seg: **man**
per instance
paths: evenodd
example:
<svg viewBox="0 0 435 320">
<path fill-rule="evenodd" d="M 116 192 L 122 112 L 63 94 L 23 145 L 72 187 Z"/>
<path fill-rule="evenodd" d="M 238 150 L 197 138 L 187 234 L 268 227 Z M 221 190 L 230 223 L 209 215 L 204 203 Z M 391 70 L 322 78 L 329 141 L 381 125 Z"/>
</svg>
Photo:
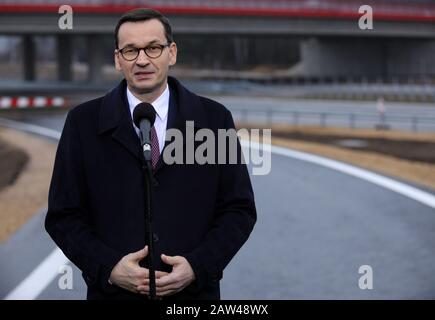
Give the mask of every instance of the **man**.
<svg viewBox="0 0 435 320">
<path fill-rule="evenodd" d="M 150 103 L 156 111 L 154 146 L 161 156 L 154 165 L 152 223 L 156 277 L 156 296 L 161 299 L 220 299 L 219 281 L 226 266 L 247 239 L 256 221 L 256 212 L 253 193 L 246 167 L 239 158 L 236 164 L 166 164 L 162 156 L 165 146 L 166 129 L 177 129 L 186 134 L 186 121 L 193 121 L 195 131 L 206 128 L 216 133 L 220 129 L 233 129 L 234 125 L 230 112 L 217 102 L 196 95 L 186 89 L 174 78 L 168 76 L 169 67 L 176 63 L 177 49 L 168 20 L 158 12 L 150 9 L 135 9 L 121 16 L 115 30 L 116 48 L 114 55 L 116 69 L 122 72 L 125 79 L 107 95 L 78 106 L 69 112 L 58 147 L 50 189 L 48 209 L 45 225 L 47 231 L 69 259 L 81 269 L 88 288 L 88 299 L 147 299 L 149 292 L 149 273 L 145 261 L 148 254 L 148 245 L 145 235 L 145 210 L 146 204 L 144 159 L 137 130 L 132 121 L 134 107 L 143 102 Z M 237 152 L 241 151 L 237 141 Z M 183 151 L 187 150 L 184 140 Z"/>
</svg>

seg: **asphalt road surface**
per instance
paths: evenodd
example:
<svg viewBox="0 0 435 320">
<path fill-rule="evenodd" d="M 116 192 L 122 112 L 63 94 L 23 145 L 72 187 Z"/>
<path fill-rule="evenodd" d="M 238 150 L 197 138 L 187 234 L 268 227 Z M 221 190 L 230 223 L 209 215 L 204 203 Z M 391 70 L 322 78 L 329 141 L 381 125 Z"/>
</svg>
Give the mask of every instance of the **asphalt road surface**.
<svg viewBox="0 0 435 320">
<path fill-rule="evenodd" d="M 435 213 L 434 191 L 426 190 L 430 203 L 422 201 L 390 187 L 380 185 L 348 173 L 323 165 L 273 151 L 271 172 L 267 175 L 252 177 L 258 212 L 258 221 L 250 238 L 226 269 L 221 283 L 222 299 L 435 299 Z M 73 289 L 63 288 L 66 273 L 57 272 L 63 263 L 47 265 L 48 258 L 56 247 L 43 229 L 45 210 L 41 209 L 33 218 L 5 243 L 0 245 L 0 297 L 16 298 L 27 291 L 22 288 L 41 288 L 32 298 L 39 299 L 85 299 L 86 290 L 79 269 L 72 268 Z M 60 131 L 65 118 L 64 114 L 38 116 L 29 114 L 21 120 Z"/>
</svg>

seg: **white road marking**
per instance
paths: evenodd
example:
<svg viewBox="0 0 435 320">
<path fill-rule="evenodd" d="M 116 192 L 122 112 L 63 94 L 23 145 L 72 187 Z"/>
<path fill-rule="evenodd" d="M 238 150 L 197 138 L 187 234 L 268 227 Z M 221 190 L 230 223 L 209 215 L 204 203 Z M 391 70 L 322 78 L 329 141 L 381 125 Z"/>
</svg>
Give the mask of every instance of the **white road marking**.
<svg viewBox="0 0 435 320">
<path fill-rule="evenodd" d="M 51 138 L 60 140 L 61 132 L 51 129 L 40 126 L 16 121 L 2 118 L 0 118 L 0 125 L 2 125 L 15 129 L 21 130 L 26 132 L 33 133 Z"/>
<path fill-rule="evenodd" d="M 55 278 L 59 273 L 59 268 L 69 263 L 68 259 L 59 248 L 56 248 L 48 257 L 43 260 L 41 264 L 35 269 L 13 290 L 5 297 L 5 300 L 35 300 L 40 294 Z"/>
<path fill-rule="evenodd" d="M 350 175 L 372 183 L 405 196 L 419 202 L 432 208 L 435 208 L 435 196 L 432 194 L 421 190 L 412 186 L 378 174 L 361 168 L 338 161 L 307 153 L 277 146 L 272 146 L 271 151 L 272 153 L 308 162 L 322 166 Z M 241 141 L 242 146 L 249 147 L 249 141 Z M 250 147 L 254 147 L 258 149 L 258 144 L 254 144 Z"/>
<path fill-rule="evenodd" d="M 272 153 L 308 162 L 326 167 L 362 179 L 400 194 L 417 201 L 430 207 L 435 208 L 435 196 L 411 186 L 360 168 L 334 160 L 329 159 L 319 156 L 290 149 L 276 146 L 271 146 Z M 8 300 L 19 299 L 36 299 L 38 296 L 50 283 L 58 274 L 58 268 L 70 262 L 60 249 L 56 248 L 48 257 L 44 259 L 38 267 L 4 298 Z M 0 118 L 0 123 L 10 127 L 47 136 L 51 138 L 59 139 L 61 134 L 60 132 L 35 125 L 25 124 L 18 122 Z M 249 141 L 242 140 L 241 145 L 245 148 L 253 147 L 258 148 L 259 144 L 250 145 Z"/>
</svg>

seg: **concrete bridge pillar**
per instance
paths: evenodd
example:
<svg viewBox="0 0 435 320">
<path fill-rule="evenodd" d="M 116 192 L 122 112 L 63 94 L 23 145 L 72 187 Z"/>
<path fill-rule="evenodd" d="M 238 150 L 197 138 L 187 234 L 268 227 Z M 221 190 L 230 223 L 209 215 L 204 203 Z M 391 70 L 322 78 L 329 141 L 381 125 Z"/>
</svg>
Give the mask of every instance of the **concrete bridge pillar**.
<svg viewBox="0 0 435 320">
<path fill-rule="evenodd" d="M 90 82 L 97 83 L 102 81 L 102 71 L 103 59 L 101 58 L 105 56 L 103 45 L 102 36 L 96 34 L 92 34 L 87 36 L 87 46 L 88 68 L 88 81 Z"/>
<path fill-rule="evenodd" d="M 72 81 L 73 79 L 72 63 L 73 47 L 73 39 L 71 35 L 60 34 L 62 35 L 57 35 L 57 59 L 58 81 Z"/>
<path fill-rule="evenodd" d="M 36 52 L 35 47 L 35 43 L 32 35 L 23 35 L 22 40 L 23 46 L 22 44 L 23 56 L 23 72 L 24 80 L 29 81 L 33 81 L 35 80 L 36 70 L 35 58 Z"/>
</svg>

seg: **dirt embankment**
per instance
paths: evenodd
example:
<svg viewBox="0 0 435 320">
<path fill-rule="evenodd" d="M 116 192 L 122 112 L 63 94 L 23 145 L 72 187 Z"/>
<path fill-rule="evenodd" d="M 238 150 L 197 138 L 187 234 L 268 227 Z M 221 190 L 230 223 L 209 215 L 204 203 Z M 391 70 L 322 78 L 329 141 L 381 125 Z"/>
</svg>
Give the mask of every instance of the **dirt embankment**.
<svg viewBox="0 0 435 320">
<path fill-rule="evenodd" d="M 0 191 L 8 186 L 13 185 L 15 181 L 29 160 L 29 156 L 25 150 L 19 148 L 12 144 L 7 142 L 0 137 Z"/>
<path fill-rule="evenodd" d="M 0 242 L 3 242 L 39 210 L 47 205 L 48 190 L 56 148 L 56 145 L 35 136 L 10 129 L 0 128 L 0 140 L 3 141 L 2 147 L 12 150 L 16 150 L 8 155 L 7 163 L 0 172 L 0 176 L 3 176 L 5 181 L 13 181 L 12 184 L 5 183 L 0 191 Z M 27 159 L 26 165 L 22 165 L 23 159 Z M 18 173 L 18 168 L 23 169 Z M 5 161 L 2 156 L 2 161 Z"/>
<path fill-rule="evenodd" d="M 435 190 L 435 133 L 417 133 L 397 131 L 383 131 L 367 129 L 328 128 L 320 127 L 302 127 L 283 125 L 276 125 L 271 127 L 272 131 L 272 143 L 278 145 L 323 156 L 359 166 L 386 175 L 407 181 Z M 245 124 L 239 124 L 239 127 L 260 128 L 267 128 L 261 125 Z"/>
</svg>

